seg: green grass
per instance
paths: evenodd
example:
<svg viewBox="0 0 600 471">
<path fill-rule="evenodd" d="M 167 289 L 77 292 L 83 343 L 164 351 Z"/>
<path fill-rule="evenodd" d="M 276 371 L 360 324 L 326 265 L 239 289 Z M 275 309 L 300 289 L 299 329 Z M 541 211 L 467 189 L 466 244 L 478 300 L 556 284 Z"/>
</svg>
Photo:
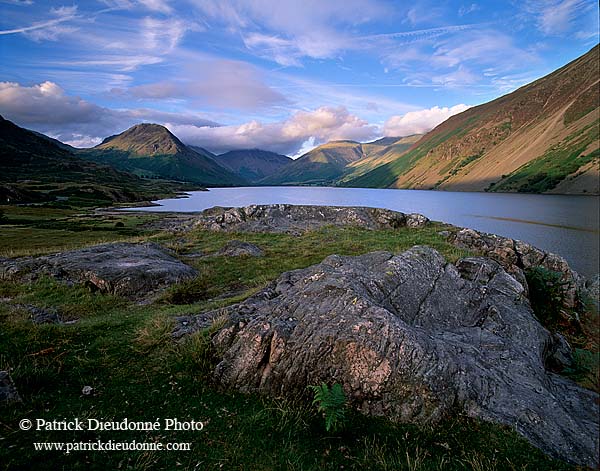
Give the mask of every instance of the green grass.
<svg viewBox="0 0 600 471">
<path fill-rule="evenodd" d="M 10 257 L 40 255 L 79 248 L 104 242 L 119 241 L 136 241 L 142 236 L 149 236 L 152 232 L 142 227 L 157 217 L 153 215 L 132 216 L 126 213 L 120 214 L 97 214 L 83 213 L 79 210 L 42 207 L 28 207 L 0 206 L 4 216 L 0 223 L 0 257 Z M 123 227 L 117 224 L 122 223 Z"/>
<path fill-rule="evenodd" d="M 446 173 L 446 175 L 442 178 L 435 184 L 433 189 L 437 188 L 452 176 L 458 174 L 462 169 L 483 156 L 484 151 L 482 150 L 477 153 L 464 158 L 460 158 L 454 159 L 446 166 L 442 169 L 441 173 Z"/>
<path fill-rule="evenodd" d="M 575 173 L 586 164 L 600 157 L 600 151 L 597 150 L 584 154 L 589 145 L 599 139 L 599 123 L 594 123 L 581 131 L 573 134 L 559 143 L 553 146 L 541 156 L 520 167 L 498 183 L 491 185 L 489 191 L 514 191 L 530 193 L 541 193 L 553 189 L 568 176 Z"/>
<path fill-rule="evenodd" d="M 566 111 L 564 115 L 563 121 L 566 127 L 594 110 L 598 108 L 598 104 L 600 99 L 600 91 L 598 88 L 597 84 L 592 84 L 585 92 L 581 93 Z"/>
<path fill-rule="evenodd" d="M 214 254 L 230 240 L 236 239 L 255 244 L 265 251 L 265 257 L 216 257 L 192 258 L 185 261 L 198 269 L 201 275 L 197 281 L 174 287 L 166 293 L 170 300 L 172 295 L 178 298 L 186 296 L 183 290 L 189 288 L 191 298 L 196 291 L 198 299 L 226 294 L 233 294 L 262 287 L 285 271 L 306 267 L 320 262 L 328 255 L 334 254 L 347 255 L 355 255 L 377 250 L 384 250 L 397 253 L 416 245 L 428 245 L 437 249 L 450 260 L 456 260 L 467 253 L 447 243 L 444 238 L 436 233 L 443 227 L 434 224 L 423 230 L 408 229 L 373 231 L 356 228 L 343 229 L 328 227 L 300 236 L 281 234 L 224 233 L 199 231 L 186 234 L 184 242 L 178 241 L 171 246 L 172 235 L 158 235 L 152 239 L 174 248 L 183 256 L 187 253 L 201 252 L 207 254 Z"/>
<path fill-rule="evenodd" d="M 4 444 L 0 449 L 0 459 L 5 469 L 157 469 L 245 469 L 266 470 L 289 469 L 410 469 L 476 469 L 470 463 L 486 463 L 486 469 L 569 469 L 566 465 L 548 459 L 508 429 L 463 418 L 449 419 L 435 428 L 400 425 L 351 413 L 344 431 L 336 434 L 325 433 L 321 418 L 306 400 L 294 402 L 223 392 L 211 387 L 208 372 L 212 362 L 206 348 L 205 334 L 200 333 L 179 345 L 168 340 L 170 307 L 135 306 L 112 296 L 86 293 L 79 288 L 69 288 L 44 280 L 29 287 L 12 286 L 12 293 L 20 300 L 55 306 L 62 310 L 78 301 L 81 317 L 75 325 L 35 326 L 4 311 L 0 336 L 1 368 L 10 368 L 24 400 L 24 404 L 0 408 L 0 428 Z M 23 432 L 18 429 L 19 419 L 42 419 L 73 418 L 113 420 L 129 419 L 153 421 L 158 417 L 203 420 L 206 428 L 201 432 Z M 75 452 L 69 455 L 55 452 L 33 452 L 31 443 L 43 441 L 93 441 L 97 440 L 191 442 L 192 450 L 188 452 Z M 86 384 L 95 388 L 92 396 L 83 396 L 80 391 Z"/>
<path fill-rule="evenodd" d="M 286 270 L 308 266 L 335 252 L 350 255 L 376 250 L 399 252 L 417 243 L 432 245 L 453 260 L 466 254 L 450 246 L 437 233 L 440 227 L 434 226 L 419 230 L 378 231 L 327 228 L 298 237 L 278 234 L 230 234 L 196 231 L 182 235 L 142 232 L 141 239 L 158 241 L 176 248 L 181 257 L 198 250 L 212 255 L 233 237 L 255 243 L 265 251 L 264 258 L 188 258 L 209 282 L 211 300 L 204 297 L 191 304 L 172 304 L 166 296 L 159 303 L 144 305 L 43 278 L 31 284 L 0 282 L 0 369 L 10 369 L 24 403 L 0 406 L 0 462 L 5 470 L 95 470 L 118 469 L 144 470 L 203 469 L 248 470 L 454 470 L 473 469 L 564 470 L 573 468 L 548 458 L 510 429 L 462 417 L 449 418 L 435 427 L 396 424 L 349 411 L 344 429 L 336 433 L 326 433 L 321 416 L 311 404 L 310 392 L 300 399 L 268 398 L 219 390 L 210 381 L 216 359 L 209 340 L 219 323 L 178 343 L 169 339 L 174 316 L 194 313 L 239 301 Z M 59 419 L 76 417 L 109 420 L 130 419 L 152 421 L 171 417 L 204 421 L 203 432 L 140 431 L 136 432 L 55 432 L 19 431 L 20 419 Z M 74 452 L 70 454 L 33 450 L 32 442 L 91 441 L 123 441 L 192 442 L 191 452 Z M 72 324 L 32 325 L 24 310 L 15 309 L 14 304 L 30 304 L 57 309 L 65 319 L 78 321 Z M 38 237 L 51 231 L 38 225 L 44 211 L 7 209 L 9 218 L 31 219 L 31 225 L 22 224 Z M 68 224 L 90 225 L 95 218 L 56 212 L 47 214 Z M 123 215 L 126 227 L 141 230 L 135 216 Z M 29 247 L 30 239 L 21 239 L 20 251 L 41 250 Z M 82 395 L 84 385 L 94 388 L 91 396 Z M 55 245 L 54 236 L 48 236 L 47 252 Z M 100 214 L 96 223 L 101 226 L 109 222 Z M 73 235 L 87 233 L 70 229 Z"/>
</svg>

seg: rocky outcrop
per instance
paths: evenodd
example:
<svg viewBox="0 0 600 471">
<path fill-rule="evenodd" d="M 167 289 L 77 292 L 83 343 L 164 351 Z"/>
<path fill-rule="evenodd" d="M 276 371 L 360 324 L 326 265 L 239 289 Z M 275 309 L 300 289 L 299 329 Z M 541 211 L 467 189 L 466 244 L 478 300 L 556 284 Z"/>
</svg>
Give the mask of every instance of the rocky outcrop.
<svg viewBox="0 0 600 471">
<path fill-rule="evenodd" d="M 547 370 L 545 365 L 568 361 L 569 349 L 562 340 L 551 335 L 534 317 L 522 285 L 496 262 L 488 258 L 465 258 L 455 265 L 447 263 L 439 253 L 429 247 L 415 247 L 401 254 L 376 252 L 356 257 L 330 256 L 317 265 L 283 274 L 267 288 L 238 305 L 181 319 L 173 336 L 178 337 L 210 325 L 212 319 L 227 319 L 224 326 L 213 335 L 212 343 L 220 360 L 214 371 L 214 381 L 227 388 L 287 397 L 306 394 L 307 385 L 324 383 L 341 383 L 352 406 L 369 415 L 386 417 L 399 422 L 432 423 L 446 415 L 459 413 L 511 426 L 545 452 L 570 462 L 594 466 L 598 465 L 598 395 Z"/>
<path fill-rule="evenodd" d="M 15 386 L 8 372 L 6 371 L 0 371 L 0 403 L 16 402 L 20 402 L 21 399 Z"/>
<path fill-rule="evenodd" d="M 494 259 L 523 284 L 526 286 L 524 271 L 537 266 L 541 266 L 549 270 L 562 273 L 563 289 L 565 296 L 565 307 L 572 308 L 576 307 L 578 299 L 578 291 L 584 287 L 585 281 L 579 274 L 571 269 L 565 259 L 555 254 L 543 251 L 531 245 L 524 242 L 492 234 L 485 233 L 466 228 L 457 228 L 457 231 L 447 231 L 445 234 L 449 242 L 458 247 L 468 249 L 478 254 Z"/>
<path fill-rule="evenodd" d="M 378 208 L 352 207 L 316 206 L 279 204 L 277 205 L 255 205 L 239 208 L 227 208 L 215 207 L 204 211 L 196 220 L 195 226 L 201 228 L 214 231 L 243 232 L 269 232 L 298 234 L 325 226 L 357 226 L 370 229 L 387 229 L 407 226 L 416 228 L 425 226 L 429 220 L 424 216 L 417 214 L 409 214 Z"/>
<path fill-rule="evenodd" d="M 65 282 L 85 283 L 92 288 L 103 292 L 126 296 L 136 297 L 145 295 L 155 290 L 196 276 L 196 270 L 173 257 L 157 244 L 151 243 L 136 244 L 130 243 L 112 243 L 35 258 L 31 257 L 25 258 L 0 260 L 0 279 L 12 279 L 31 280 L 43 275 L 48 275 Z"/>
<path fill-rule="evenodd" d="M 250 243 L 237 240 L 232 240 L 227 242 L 224 247 L 219 250 L 215 255 L 220 256 L 227 256 L 232 257 L 242 256 L 261 257 L 264 255 L 263 251 L 259 247 L 255 245 Z"/>
<path fill-rule="evenodd" d="M 421 228 L 429 223 L 429 219 L 422 215 L 414 213 L 408 214 L 379 208 L 314 206 L 278 204 L 280 205 L 255 205 L 238 208 L 226 208 L 216 207 L 206 210 L 195 218 L 194 226 L 207 230 L 235 232 L 273 232 L 297 234 L 328 225 L 341 226 L 358 226 L 369 229 L 390 229 L 402 227 Z M 482 232 L 471 229 L 448 226 L 449 229 L 441 232 L 451 243 L 497 261 L 527 289 L 527 284 L 524 271 L 535 266 L 542 266 L 550 270 L 562 273 L 563 277 L 565 297 L 565 308 L 577 308 L 579 290 L 585 289 L 585 280 L 570 268 L 566 260 L 555 254 L 543 251 L 525 242 Z M 188 221 L 185 227 L 190 227 Z"/>
</svg>

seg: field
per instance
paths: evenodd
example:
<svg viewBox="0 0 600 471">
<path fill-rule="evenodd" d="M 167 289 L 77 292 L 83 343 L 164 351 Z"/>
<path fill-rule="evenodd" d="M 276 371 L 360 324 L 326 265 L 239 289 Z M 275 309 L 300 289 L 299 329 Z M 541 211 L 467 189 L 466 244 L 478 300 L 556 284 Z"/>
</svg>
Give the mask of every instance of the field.
<svg viewBox="0 0 600 471">
<path fill-rule="evenodd" d="M 151 240 L 165 245 L 200 271 L 199 278 L 167 290 L 153 303 L 141 303 L 43 279 L 27 284 L 0 281 L 0 370 L 10 370 L 24 403 L 0 407 L 0 461 L 7 470 L 41 469 L 64 470 L 82 469 L 183 470 L 225 469 L 240 470 L 465 470 L 563 470 L 575 468 L 546 457 L 512 430 L 464 417 L 448 418 L 436 426 L 401 425 L 351 412 L 344 428 L 336 433 L 326 433 L 322 418 L 312 405 L 309 391 L 305 398 L 267 398 L 219 390 L 211 383 L 210 372 L 215 360 L 208 343 L 210 331 L 200 332 L 177 344 L 169 337 L 174 317 L 234 303 L 250 295 L 285 271 L 317 263 L 330 254 L 359 254 L 375 250 L 400 252 L 416 244 L 432 245 L 452 261 L 467 254 L 448 244 L 437 232 L 443 227 L 435 224 L 426 228 L 382 231 L 326 228 L 297 237 L 277 234 L 231 234 L 196 231 L 178 235 L 153 229 L 152 222 L 160 216 L 35 207 L 2 207 L 0 257 L 36 255 L 116 240 Z M 203 421 L 203 431 L 67 432 L 19 431 L 20 419 L 67 419 L 77 417 L 83 419 L 151 421 L 167 418 Z M 191 442 L 191 451 L 81 452 L 34 451 L 33 442 L 98 441 Z M 265 250 L 264 258 L 188 257 L 192 254 L 213 254 L 232 238 L 255 243 Z M 23 305 L 57 309 L 65 324 L 34 325 Z M 91 394 L 82 394 L 84 386 L 91 386 Z"/>
</svg>

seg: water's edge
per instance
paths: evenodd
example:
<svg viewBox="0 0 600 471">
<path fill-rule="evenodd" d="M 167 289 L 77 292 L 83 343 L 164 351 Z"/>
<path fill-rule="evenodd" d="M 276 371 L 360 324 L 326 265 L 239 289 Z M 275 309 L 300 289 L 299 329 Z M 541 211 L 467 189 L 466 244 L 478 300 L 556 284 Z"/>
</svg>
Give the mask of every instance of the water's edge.
<svg viewBox="0 0 600 471">
<path fill-rule="evenodd" d="M 543 195 L 511 193 L 486 193 L 442 192 L 422 190 L 402 190 L 318 187 L 232 187 L 228 188 L 214 188 L 209 191 L 189 192 L 187 198 L 173 198 L 151 202 L 160 206 L 119 208 L 128 211 L 189 213 L 200 212 L 213 206 L 240 207 L 255 204 L 285 204 L 339 206 L 360 206 L 384 208 L 409 213 L 421 213 L 433 220 L 524 241 L 542 249 L 563 256 L 575 270 L 588 277 L 596 273 L 599 260 L 598 238 L 600 233 L 598 217 L 600 197 L 592 196 Z"/>
</svg>

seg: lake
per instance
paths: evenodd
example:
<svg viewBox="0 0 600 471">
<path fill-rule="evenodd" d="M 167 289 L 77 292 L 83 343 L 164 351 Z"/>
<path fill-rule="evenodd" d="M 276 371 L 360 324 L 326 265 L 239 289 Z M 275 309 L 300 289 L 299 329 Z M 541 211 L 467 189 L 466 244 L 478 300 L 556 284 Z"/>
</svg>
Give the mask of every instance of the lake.
<svg viewBox="0 0 600 471">
<path fill-rule="evenodd" d="M 130 209 L 146 211 L 196 212 L 215 206 L 235 207 L 253 204 L 273 204 L 277 203 L 340 206 L 362 206 L 386 208 L 408 213 L 413 212 L 421 213 L 432 219 L 526 241 L 542 249 L 559 254 L 565 258 L 575 270 L 586 276 L 597 273 L 599 260 L 599 198 L 595 196 L 538 195 L 510 193 L 477 193 L 409 190 L 312 187 L 239 187 L 235 188 L 214 188 L 209 191 L 190 192 L 188 198 L 179 198 L 156 201 L 160 206 Z"/>
</svg>

